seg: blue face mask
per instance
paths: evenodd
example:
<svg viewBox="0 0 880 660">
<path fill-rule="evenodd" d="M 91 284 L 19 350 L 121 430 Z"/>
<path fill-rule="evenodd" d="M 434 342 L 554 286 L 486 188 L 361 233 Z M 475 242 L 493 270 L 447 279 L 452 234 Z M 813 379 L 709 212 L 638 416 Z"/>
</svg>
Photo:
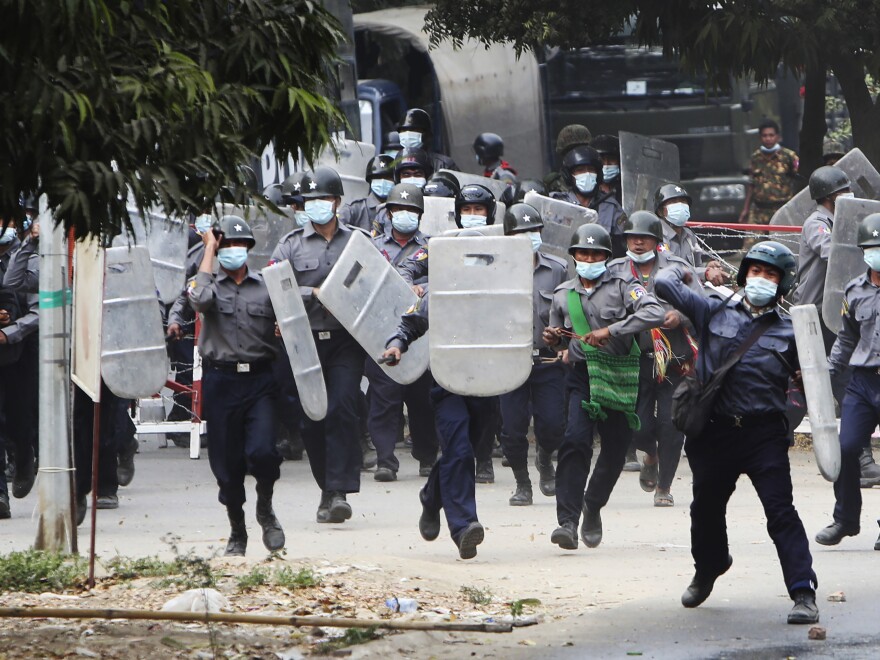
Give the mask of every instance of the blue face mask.
<svg viewBox="0 0 880 660">
<path fill-rule="evenodd" d="M 471 214 L 461 214 L 460 220 L 462 228 L 470 228 L 486 226 L 487 222 L 487 218 L 486 216 Z"/>
<path fill-rule="evenodd" d="M 688 203 L 679 202 L 670 204 L 666 207 L 667 213 L 666 218 L 672 225 L 680 227 L 684 226 L 690 218 L 690 209 Z"/>
<path fill-rule="evenodd" d="M 603 165 L 603 179 L 607 182 L 612 180 L 618 177 L 620 173 L 620 167 L 616 165 Z"/>
<path fill-rule="evenodd" d="M 577 261 L 576 264 L 576 271 L 579 277 L 589 280 L 597 280 L 606 272 L 606 261 L 589 263 Z"/>
<path fill-rule="evenodd" d="M 16 236 L 16 230 L 12 227 L 6 227 L 0 234 L 0 245 L 7 245 L 11 243 L 15 240 Z"/>
<path fill-rule="evenodd" d="M 407 177 L 401 179 L 400 183 L 410 184 L 416 186 L 420 189 L 424 187 L 427 181 L 424 177 Z"/>
<path fill-rule="evenodd" d="M 202 214 L 197 216 L 194 223 L 194 226 L 198 234 L 202 235 L 206 232 L 211 229 L 213 222 L 213 216 L 210 214 Z"/>
<path fill-rule="evenodd" d="M 527 233 L 528 236 L 531 241 L 532 245 L 532 249 L 534 253 L 537 253 L 542 246 L 543 243 L 541 233 L 536 231 L 532 231 Z"/>
<path fill-rule="evenodd" d="M 378 198 L 385 199 L 394 185 L 393 181 L 385 179 L 373 179 L 370 183 L 371 190 Z"/>
<path fill-rule="evenodd" d="M 304 211 L 294 211 L 294 218 L 296 222 L 299 227 L 303 227 L 307 225 L 310 221 L 308 214 Z"/>
<path fill-rule="evenodd" d="M 414 131 L 404 131 L 399 133 L 400 144 L 403 148 L 412 149 L 417 149 L 422 147 L 423 141 L 422 134 Z"/>
<path fill-rule="evenodd" d="M 864 260 L 871 270 L 880 272 L 880 247 L 864 248 Z"/>
<path fill-rule="evenodd" d="M 419 225 L 419 216 L 415 212 L 403 210 L 401 211 L 395 211 L 392 215 L 392 227 L 399 232 L 405 234 L 410 234 L 416 231 Z"/>
<path fill-rule="evenodd" d="M 642 263 L 646 263 L 654 259 L 655 259 L 656 255 L 654 251 L 650 251 L 642 254 L 637 254 L 629 250 L 627 250 L 626 254 L 633 262 L 641 264 Z"/>
<path fill-rule="evenodd" d="M 746 281 L 745 292 L 748 301 L 753 305 L 757 307 L 765 307 L 775 300 L 777 296 L 778 285 L 775 283 L 763 277 L 748 277 Z"/>
<path fill-rule="evenodd" d="M 219 249 L 217 255 L 221 266 L 225 269 L 230 271 L 239 269 L 245 264 L 247 257 L 247 247 L 235 246 L 237 247 L 228 247 Z"/>
<path fill-rule="evenodd" d="M 765 147 L 766 146 L 761 145 L 760 149 L 763 153 L 768 154 L 774 153 L 779 150 L 781 149 L 781 144 L 777 143 L 773 147 L 769 148 Z"/>
<path fill-rule="evenodd" d="M 304 209 L 310 221 L 316 224 L 323 225 L 329 223 L 334 217 L 333 202 L 328 200 L 316 199 L 305 200 Z"/>
<path fill-rule="evenodd" d="M 593 173 L 583 173 L 575 176 L 575 183 L 579 192 L 586 195 L 590 194 L 595 190 L 597 183 L 597 174 Z"/>
</svg>

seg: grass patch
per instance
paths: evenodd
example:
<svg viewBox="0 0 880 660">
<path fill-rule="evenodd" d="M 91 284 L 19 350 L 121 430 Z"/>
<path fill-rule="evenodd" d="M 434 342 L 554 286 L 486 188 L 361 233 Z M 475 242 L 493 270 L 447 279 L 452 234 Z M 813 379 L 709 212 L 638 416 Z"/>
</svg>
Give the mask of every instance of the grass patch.
<svg viewBox="0 0 880 660">
<path fill-rule="evenodd" d="M 541 605 L 541 600 L 534 598 L 526 598 L 512 601 L 510 607 L 511 616 L 516 617 L 523 616 L 525 606 L 532 607 Z"/>
<path fill-rule="evenodd" d="M 311 568 L 300 568 L 297 572 L 286 566 L 275 570 L 272 581 L 275 586 L 290 589 L 295 589 L 319 586 L 321 581 Z"/>
<path fill-rule="evenodd" d="M 255 567 L 248 573 L 239 577 L 237 581 L 238 589 L 241 591 L 250 591 L 259 587 L 267 584 L 269 577 L 268 573 L 259 567 Z"/>
<path fill-rule="evenodd" d="M 348 647 L 365 643 L 379 638 L 376 627 L 370 627 L 365 629 L 357 628 L 352 628 L 346 629 L 345 633 L 339 637 L 318 645 L 317 649 L 319 653 L 326 653 Z"/>
<path fill-rule="evenodd" d="M 489 589 L 481 589 L 477 587 L 465 586 L 461 586 L 460 591 L 473 605 L 487 605 L 491 603 L 493 598 L 493 595 Z"/>
<path fill-rule="evenodd" d="M 12 591 L 36 593 L 47 591 L 62 591 L 80 586 L 84 583 L 87 577 L 87 562 L 78 556 L 51 553 L 35 550 L 13 552 L 0 558 L 0 591 Z"/>
</svg>

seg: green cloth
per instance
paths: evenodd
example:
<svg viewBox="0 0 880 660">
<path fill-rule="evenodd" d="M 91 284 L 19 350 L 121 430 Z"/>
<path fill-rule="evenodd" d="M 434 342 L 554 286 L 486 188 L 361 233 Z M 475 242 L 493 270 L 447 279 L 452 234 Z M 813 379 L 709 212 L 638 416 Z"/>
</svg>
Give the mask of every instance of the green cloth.
<svg viewBox="0 0 880 660">
<path fill-rule="evenodd" d="M 590 401 L 582 401 L 582 406 L 592 419 L 606 420 L 607 416 L 605 409 L 615 410 L 624 413 L 631 430 L 639 430 L 641 425 L 636 409 L 638 396 L 640 351 L 634 338 L 628 355 L 612 355 L 581 341 L 589 377 Z M 574 331 L 583 337 L 592 331 L 582 307 L 579 294 L 572 288 L 568 293 L 568 309 Z"/>
</svg>

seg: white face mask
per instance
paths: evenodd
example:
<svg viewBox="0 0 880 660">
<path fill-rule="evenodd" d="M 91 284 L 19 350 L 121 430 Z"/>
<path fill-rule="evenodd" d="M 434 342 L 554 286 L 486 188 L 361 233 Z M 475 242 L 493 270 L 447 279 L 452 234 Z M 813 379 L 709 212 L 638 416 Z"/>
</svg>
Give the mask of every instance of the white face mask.
<svg viewBox="0 0 880 660">
<path fill-rule="evenodd" d="M 527 233 L 528 236 L 531 241 L 532 245 L 532 249 L 534 253 L 538 252 L 542 246 L 543 243 L 541 233 L 536 231 L 532 231 Z"/>
<path fill-rule="evenodd" d="M 650 251 L 642 254 L 638 254 L 630 250 L 627 250 L 627 255 L 633 262 L 641 264 L 642 263 L 646 263 L 654 259 L 655 259 L 656 255 L 654 251 Z"/>
<path fill-rule="evenodd" d="M 844 192 L 846 193 L 841 193 L 835 198 L 838 199 L 844 198 L 849 199 L 854 198 L 855 196 L 853 192 Z"/>
<path fill-rule="evenodd" d="M 333 208 L 334 204 L 332 201 L 319 199 L 310 199 L 305 201 L 304 208 L 305 212 L 308 216 L 309 220 L 316 224 L 323 225 L 328 223 L 334 218 L 335 214 Z"/>
<path fill-rule="evenodd" d="M 486 216 L 471 214 L 461 214 L 460 220 L 462 228 L 470 228 L 486 226 L 487 222 L 487 218 Z"/>
<path fill-rule="evenodd" d="M 595 190 L 597 183 L 597 174 L 593 173 L 583 173 L 575 176 L 575 183 L 579 192 L 585 195 L 591 194 Z"/>
<path fill-rule="evenodd" d="M 405 177 L 407 178 L 402 178 L 400 182 L 403 183 L 413 185 L 421 189 L 424 187 L 427 182 L 424 177 Z"/>
<path fill-rule="evenodd" d="M 680 227 L 684 226 L 690 218 L 690 209 L 688 204 L 683 202 L 678 202 L 667 205 L 666 210 L 666 219 L 672 225 Z"/>
<path fill-rule="evenodd" d="M 421 148 L 423 143 L 422 133 L 413 131 L 404 131 L 399 133 L 399 137 L 402 148 L 413 149 Z"/>
<path fill-rule="evenodd" d="M 419 217 L 417 213 L 405 210 L 400 210 L 391 214 L 392 226 L 395 230 L 404 234 L 410 234 L 416 231 L 419 225 Z"/>
</svg>

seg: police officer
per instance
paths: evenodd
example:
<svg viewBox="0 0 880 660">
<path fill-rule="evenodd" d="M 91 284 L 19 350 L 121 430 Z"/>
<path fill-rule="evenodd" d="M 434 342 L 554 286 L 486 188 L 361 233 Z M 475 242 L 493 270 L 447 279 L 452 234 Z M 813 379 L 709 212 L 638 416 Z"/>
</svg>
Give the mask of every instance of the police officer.
<svg viewBox="0 0 880 660">
<path fill-rule="evenodd" d="M 28 491 L 32 486 L 35 472 L 33 464 L 34 460 L 31 447 L 27 444 L 29 436 L 21 436 L 34 428 L 21 427 L 14 417 L 24 412 L 15 408 L 21 404 L 16 399 L 16 391 L 19 387 L 16 376 L 16 365 L 21 355 L 21 344 L 11 344 L 6 341 L 6 332 L 19 316 L 18 298 L 11 289 L 0 284 L 0 332 L 3 336 L 0 340 L 0 415 L 0 519 L 10 519 L 11 513 L 6 472 L 7 442 L 15 446 L 14 455 L 10 454 L 10 459 L 17 461 L 30 457 L 30 476 L 24 474 L 26 465 L 16 469 L 14 490 L 20 490 L 21 477 L 25 476 L 29 482 Z M 3 232 L 15 231 L 14 227 L 6 227 Z M 0 241 L 5 237 L 0 234 Z"/>
<path fill-rule="evenodd" d="M 474 139 L 473 148 L 478 164 L 484 168 L 483 176 L 489 178 L 503 181 L 509 185 L 515 185 L 517 181 L 517 172 L 508 162 L 503 159 L 504 149 L 503 139 L 498 134 L 492 133 L 481 133 Z"/>
<path fill-rule="evenodd" d="M 692 199 L 686 190 L 678 184 L 668 183 L 660 186 L 654 193 L 654 212 L 663 222 L 663 245 L 670 250 L 672 254 L 686 261 L 695 270 L 701 281 L 707 281 L 717 286 L 721 285 L 729 279 L 718 261 L 712 260 L 702 248 L 696 234 L 686 224 L 690 217 L 690 210 Z"/>
<path fill-rule="evenodd" d="M 561 169 L 562 160 L 571 149 L 581 146 L 589 146 L 592 138 L 590 131 L 587 127 L 577 124 L 571 124 L 562 128 L 557 136 L 555 154 L 557 167 Z M 560 171 L 554 171 L 545 176 L 543 182 L 548 192 L 566 192 L 571 191 Z"/>
<path fill-rule="evenodd" d="M 374 219 L 379 210 L 380 205 L 384 204 L 389 193 L 394 184 L 394 159 L 384 154 L 380 154 L 370 159 L 367 165 L 365 177 L 370 186 L 370 192 L 367 197 L 355 200 L 342 206 L 337 216 L 341 222 L 358 227 L 369 233 L 372 229 Z"/>
<path fill-rule="evenodd" d="M 420 148 L 403 148 L 395 159 L 393 168 L 394 178 L 394 184 L 403 183 L 415 186 L 422 190 L 435 172 L 429 154 Z M 385 227 L 389 220 L 387 211 L 381 207 L 373 219 L 372 230 L 372 235 L 380 235 L 384 233 Z"/>
<path fill-rule="evenodd" d="M 397 130 L 393 130 L 385 133 L 382 140 L 382 153 L 393 158 L 396 158 L 397 154 L 403 147 L 400 142 L 399 134 Z"/>
<path fill-rule="evenodd" d="M 666 313 L 662 326 L 639 334 L 640 360 L 638 411 L 641 427 L 633 433 L 635 446 L 646 454 L 645 462 L 641 467 L 640 484 L 643 490 L 653 493 L 655 507 L 674 507 L 674 499 L 670 491 L 680 459 L 685 436 L 673 426 L 671 411 L 672 395 L 683 375 L 692 370 L 697 351 L 689 321 L 667 303 L 659 299 Z M 650 211 L 636 211 L 627 220 L 624 229 L 628 249 L 627 256 L 610 262 L 609 271 L 632 279 L 653 294 L 656 276 L 665 269 L 675 268 L 682 272 L 692 272 L 689 264 L 664 248 L 662 221 Z M 692 278 L 696 288 L 697 279 Z"/>
<path fill-rule="evenodd" d="M 304 227 L 309 221 L 304 209 L 304 202 L 302 186 L 303 179 L 309 175 L 309 171 L 298 171 L 288 176 L 282 183 L 282 197 L 283 201 L 293 212 L 295 222 L 297 227 Z"/>
<path fill-rule="evenodd" d="M 192 308 L 201 315 L 202 325 L 199 347 L 203 362 L 202 389 L 204 400 L 203 415 L 207 423 L 210 466 L 219 486 L 219 501 L 226 506 L 231 529 L 225 555 L 244 556 L 247 544 L 247 532 L 243 508 L 246 499 L 244 481 L 246 473 L 255 477 L 257 494 L 256 517 L 262 529 L 262 541 L 269 551 L 282 549 L 286 539 L 272 507 L 274 484 L 280 476 L 281 458 L 274 444 L 274 401 L 276 390 L 271 364 L 277 356 L 275 315 L 261 274 L 250 270 L 246 263 L 248 250 L 256 244 L 249 225 L 239 216 L 227 215 L 220 220 L 219 235 L 212 231 L 203 232 L 204 254 L 197 275 L 188 283 L 188 299 Z M 219 270 L 215 276 L 215 257 L 219 263 Z"/>
<path fill-rule="evenodd" d="M 533 250 L 533 366 L 529 379 L 514 391 L 499 396 L 502 422 L 501 446 L 515 476 L 516 491 L 509 501 L 511 506 L 524 506 L 533 504 L 532 487 L 528 470 L 528 433 L 530 417 L 534 418 L 536 449 L 535 465 L 539 472 L 539 488 L 545 496 L 555 495 L 555 472 L 551 456 L 559 447 L 564 429 L 564 399 L 565 373 L 563 365 L 553 350 L 548 348 L 543 340 L 543 332 L 549 322 L 550 307 L 556 287 L 567 279 L 567 264 L 562 260 L 541 251 L 541 231 L 544 226 L 539 212 L 530 205 L 519 203 L 507 210 L 504 219 L 504 235 L 524 235 L 530 239 Z"/>
<path fill-rule="evenodd" d="M 377 452 L 377 466 L 374 479 L 381 482 L 396 481 L 400 463 L 394 454 L 395 444 L 402 430 L 403 404 L 407 406 L 412 445 L 412 454 L 419 462 L 419 476 L 428 476 L 437 457 L 438 443 L 430 400 L 432 380 L 429 371 L 409 385 L 400 385 L 390 378 L 373 359 L 367 358 L 365 372 L 370 384 L 368 428 Z M 383 234 L 372 238 L 373 243 L 391 264 L 396 266 L 427 245 L 427 237 L 419 231 L 419 224 L 424 208 L 422 192 L 418 187 L 408 184 L 397 184 L 388 193 L 386 205 L 390 218 Z"/>
<path fill-rule="evenodd" d="M 425 110 L 414 108 L 407 111 L 404 117 L 398 124 L 398 133 L 402 149 L 423 149 L 429 157 L 432 171 L 443 169 L 458 170 L 454 160 L 446 155 L 433 151 L 434 138 L 431 118 Z"/>
<path fill-rule="evenodd" d="M 446 172 L 436 172 L 428 181 L 422 190 L 424 197 L 434 197 L 455 198 L 458 194 L 460 190 L 460 185 L 457 178 L 451 174 Z"/>
<path fill-rule="evenodd" d="M 590 144 L 599 154 L 602 161 L 602 170 L 603 180 L 601 187 L 603 192 L 612 194 L 618 202 L 622 202 L 621 172 L 620 167 L 621 160 L 620 153 L 619 138 L 614 135 L 601 134 L 594 137 Z"/>
<path fill-rule="evenodd" d="M 816 577 L 804 528 L 793 505 L 785 409 L 789 374 L 779 366 L 778 354 L 792 365 L 798 364 L 791 319 L 777 307 L 778 300 L 789 291 L 795 279 L 796 261 L 790 250 L 779 242 L 765 241 L 753 246 L 743 259 L 737 275 L 737 283 L 746 290 L 740 302 L 711 295 L 705 298 L 687 286 L 688 275 L 672 269 L 658 274 L 655 291 L 693 322 L 700 345 L 696 374 L 703 383 L 742 346 L 746 349 L 728 373 L 714 402 L 708 423 L 700 434 L 686 439 L 685 448 L 693 476 L 693 501 L 691 507 L 691 546 L 697 572 L 681 599 L 685 608 L 697 607 L 710 596 L 716 579 L 731 567 L 726 528 L 726 506 L 741 473 L 749 477 L 763 505 L 768 531 L 776 546 L 787 590 L 795 604 L 788 618 L 788 623 L 815 623 L 819 616 L 815 600 Z"/>
<path fill-rule="evenodd" d="M 880 214 L 875 213 L 867 216 L 859 222 L 857 239 L 859 248 L 863 248 L 867 271 L 849 282 L 845 288 L 841 329 L 833 346 L 829 360 L 833 372 L 845 372 L 852 366 L 852 373 L 841 404 L 840 440 L 841 454 L 840 474 L 834 484 L 835 501 L 833 523 L 816 534 L 816 541 L 823 545 L 837 545 L 845 536 L 854 536 L 859 533 L 862 498 L 859 488 L 860 472 L 860 454 L 865 446 L 870 447 L 870 438 L 880 419 L 880 352 L 878 345 L 880 301 Z M 879 537 L 874 550 L 880 550 Z"/>
<path fill-rule="evenodd" d="M 558 528 L 551 534 L 551 541 L 564 549 L 577 549 L 577 525 L 583 510 L 582 541 L 589 547 L 597 547 L 602 539 L 601 513 L 620 475 L 634 428 L 638 428 L 636 409 L 639 366 L 634 334 L 661 325 L 665 316 L 663 308 L 646 289 L 632 278 L 608 272 L 607 263 L 611 256 L 611 237 L 605 228 L 597 224 L 587 224 L 577 228 L 568 250 L 575 260 L 577 275 L 558 286 L 553 297 L 548 328 L 544 332 L 544 342 L 558 351 L 568 349 L 567 400 L 567 425 L 558 456 L 556 489 Z M 598 425 L 601 448 L 594 472 L 585 491 L 590 468 L 594 431 Z M 597 348 L 606 358 L 597 360 L 586 354 Z M 610 369 L 601 369 L 602 363 L 613 363 Z M 613 408 L 608 399 L 615 399 L 620 403 Z M 567 341 L 572 334 L 579 338 Z"/>
<path fill-rule="evenodd" d="M 514 188 L 512 199 L 512 203 L 521 203 L 525 201 L 525 195 L 530 192 L 545 196 L 547 195 L 547 189 L 542 181 L 531 179 L 524 179 L 517 182 Z"/>
<path fill-rule="evenodd" d="M 357 342 L 321 304 L 317 296 L 320 287 L 355 231 L 361 230 L 338 221 L 336 214 L 343 194 L 342 182 L 337 172 L 329 167 L 319 167 L 302 181 L 305 211 L 310 220 L 306 227 L 295 229 L 282 238 L 272 255 L 270 263 L 287 260 L 291 263 L 308 315 L 322 367 L 328 395 L 328 409 L 325 419 L 317 422 L 307 418 L 303 420 L 302 434 L 312 473 L 322 492 L 316 518 L 319 523 L 342 523 L 353 515 L 346 494 L 359 492 L 363 455 L 361 450 L 358 410 L 365 355 Z"/>
<path fill-rule="evenodd" d="M 551 193 L 551 197 L 589 208 L 598 212 L 598 222 L 611 236 L 614 256 L 620 256 L 625 253 L 625 242 L 623 238 L 622 231 L 626 216 L 621 205 L 613 195 L 602 191 L 600 187 L 603 181 L 602 170 L 603 166 L 601 158 L 596 150 L 588 146 L 581 146 L 571 149 L 562 159 L 562 176 L 570 191 Z"/>
</svg>

